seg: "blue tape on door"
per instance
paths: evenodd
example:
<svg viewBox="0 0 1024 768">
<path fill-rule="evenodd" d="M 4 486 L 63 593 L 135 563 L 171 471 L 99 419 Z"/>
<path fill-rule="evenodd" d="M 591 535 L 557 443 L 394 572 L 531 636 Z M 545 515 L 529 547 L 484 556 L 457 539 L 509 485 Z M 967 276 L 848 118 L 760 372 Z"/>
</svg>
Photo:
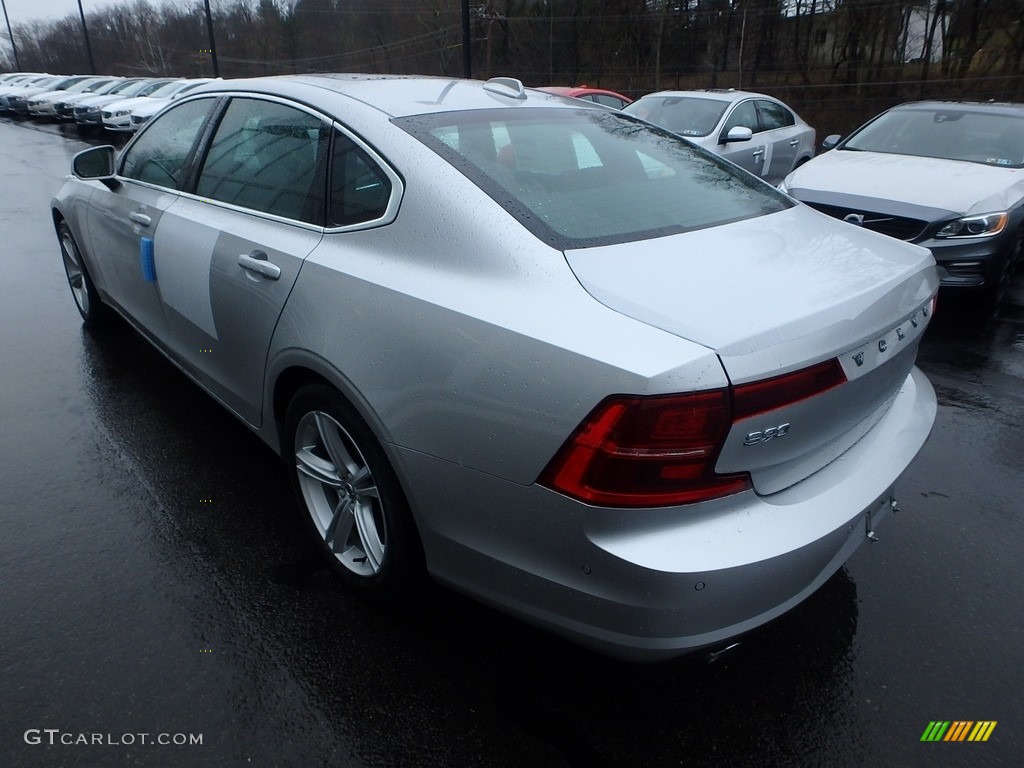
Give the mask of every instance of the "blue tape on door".
<svg viewBox="0 0 1024 768">
<path fill-rule="evenodd" d="M 155 269 L 154 250 L 154 242 L 152 238 L 142 237 L 140 240 L 140 260 L 142 275 L 145 281 L 150 282 L 155 282 L 157 278 Z"/>
</svg>

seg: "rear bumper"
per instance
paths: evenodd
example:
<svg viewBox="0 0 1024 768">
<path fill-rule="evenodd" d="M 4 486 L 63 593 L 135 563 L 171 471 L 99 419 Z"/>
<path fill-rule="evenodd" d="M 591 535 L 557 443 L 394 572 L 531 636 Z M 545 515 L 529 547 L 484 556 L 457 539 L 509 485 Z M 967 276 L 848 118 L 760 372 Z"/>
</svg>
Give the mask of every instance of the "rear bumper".
<svg viewBox="0 0 1024 768">
<path fill-rule="evenodd" d="M 937 401 L 928 380 L 915 367 L 886 415 L 855 445 L 826 467 L 783 491 L 763 497 L 750 492 L 702 504 L 663 509 L 617 510 L 587 507 L 538 486 L 520 486 L 412 451 L 390 447 L 413 503 L 432 574 L 441 581 L 571 639 L 619 657 L 647 661 L 663 659 L 719 643 L 761 625 L 795 606 L 833 575 L 889 513 L 893 485 L 921 448 L 934 422 Z"/>
</svg>

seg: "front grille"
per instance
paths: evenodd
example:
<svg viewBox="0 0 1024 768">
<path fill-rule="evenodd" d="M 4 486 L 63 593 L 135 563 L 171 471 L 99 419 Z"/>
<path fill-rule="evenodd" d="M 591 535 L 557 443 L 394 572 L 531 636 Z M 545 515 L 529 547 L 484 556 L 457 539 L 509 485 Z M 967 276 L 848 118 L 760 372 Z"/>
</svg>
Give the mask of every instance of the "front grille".
<svg viewBox="0 0 1024 768">
<path fill-rule="evenodd" d="M 841 220 L 846 220 L 849 216 L 863 217 L 862 227 L 901 240 L 911 241 L 919 237 L 929 222 L 911 218 L 895 216 L 884 213 L 867 211 L 844 207 L 827 205 L 816 203 L 807 203 L 812 207 L 821 212 Z"/>
</svg>

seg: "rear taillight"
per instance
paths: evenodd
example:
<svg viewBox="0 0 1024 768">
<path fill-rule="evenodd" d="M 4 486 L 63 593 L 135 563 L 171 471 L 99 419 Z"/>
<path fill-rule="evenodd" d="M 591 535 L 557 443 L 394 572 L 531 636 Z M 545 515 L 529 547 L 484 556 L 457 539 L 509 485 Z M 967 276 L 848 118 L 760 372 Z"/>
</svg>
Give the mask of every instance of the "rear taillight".
<svg viewBox="0 0 1024 768">
<path fill-rule="evenodd" d="M 736 386 L 733 389 L 733 414 L 736 421 L 789 405 L 822 393 L 846 382 L 847 378 L 838 359 L 834 358 L 820 364 L 784 375 Z"/>
<path fill-rule="evenodd" d="M 745 490 L 751 486 L 748 474 L 716 475 L 713 467 L 732 423 L 729 389 L 722 389 L 689 394 L 651 397 L 613 396 L 599 404 L 553 458 L 538 480 L 542 485 L 590 504 L 613 507 L 665 506 L 703 501 Z"/>
<path fill-rule="evenodd" d="M 716 475 L 714 467 L 733 422 L 789 405 L 822 393 L 848 381 L 837 358 L 808 368 L 764 380 L 721 389 L 685 394 L 646 397 L 620 395 L 609 397 L 596 407 L 556 454 L 537 480 L 540 484 L 581 501 L 598 506 L 617 507 L 655 507 L 703 502 L 752 488 L 749 473 Z"/>
</svg>

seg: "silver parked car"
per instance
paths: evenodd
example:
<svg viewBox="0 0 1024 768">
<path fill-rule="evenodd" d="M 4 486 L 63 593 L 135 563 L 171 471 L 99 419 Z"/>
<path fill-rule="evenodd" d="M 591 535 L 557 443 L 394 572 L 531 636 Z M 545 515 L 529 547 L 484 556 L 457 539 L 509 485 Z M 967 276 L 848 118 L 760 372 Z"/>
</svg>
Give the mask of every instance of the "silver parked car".
<svg viewBox="0 0 1024 768">
<path fill-rule="evenodd" d="M 788 610 L 816 590 L 876 529 L 895 505 L 893 487 L 930 432 L 936 406 L 934 391 L 913 363 L 939 284 L 927 250 L 824 218 L 710 153 L 635 117 L 525 89 L 517 80 L 468 81 L 416 77 L 306 75 L 207 84 L 166 108 L 117 155 L 111 146 L 84 150 L 51 207 L 73 298 L 88 325 L 116 310 L 287 461 L 303 520 L 339 576 L 357 591 L 384 598 L 406 593 L 428 572 L 440 581 L 580 642 L 627 658 L 658 659 L 723 642 Z"/>
<path fill-rule="evenodd" d="M 796 198 L 836 218 L 929 248 L 937 261 L 942 285 L 960 291 L 967 290 L 992 304 L 998 304 L 1016 267 L 1024 261 L 1024 104 L 953 102 L 920 102 L 901 105 L 879 115 L 841 142 L 838 135 L 829 136 L 822 145 L 832 149 L 785 179 L 784 188 Z"/>
<path fill-rule="evenodd" d="M 767 95 L 730 89 L 693 91 L 663 91 L 647 95 L 625 107 L 623 111 L 636 115 L 685 137 L 691 141 L 726 158 L 772 184 L 777 184 L 790 172 L 813 157 L 815 152 L 815 131 L 784 103 Z"/>
</svg>

